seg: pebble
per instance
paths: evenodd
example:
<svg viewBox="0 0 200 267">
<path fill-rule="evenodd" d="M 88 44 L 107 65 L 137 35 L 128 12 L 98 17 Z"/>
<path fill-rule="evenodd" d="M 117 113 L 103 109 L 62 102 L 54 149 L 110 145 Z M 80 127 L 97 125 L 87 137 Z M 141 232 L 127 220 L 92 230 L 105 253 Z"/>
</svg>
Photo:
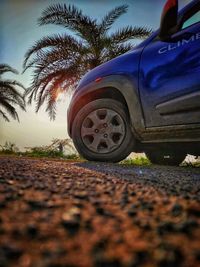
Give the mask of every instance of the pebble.
<svg viewBox="0 0 200 267">
<path fill-rule="evenodd" d="M 130 208 L 127 213 L 129 213 L 127 214 L 131 217 L 135 217 L 137 214 L 137 212 L 135 208 Z"/>
<path fill-rule="evenodd" d="M 191 205 L 187 210 L 189 216 L 193 216 L 200 217 L 200 204 L 198 203 L 199 204 Z"/>
<path fill-rule="evenodd" d="M 32 210 L 39 210 L 46 209 L 48 208 L 48 204 L 44 201 L 30 200 L 27 201 L 27 202 Z"/>
<path fill-rule="evenodd" d="M 23 250 L 21 248 L 14 246 L 16 245 L 7 244 L 5 245 L 1 245 L 0 248 L 0 254 L 2 254 L 8 259 L 15 260 L 19 258 L 23 253 Z"/>
<path fill-rule="evenodd" d="M 75 192 L 74 197 L 78 199 L 85 200 L 89 199 L 88 198 L 88 193 L 85 191 L 81 191 L 79 192 Z"/>
<path fill-rule="evenodd" d="M 173 223 L 169 221 L 164 221 L 166 222 L 162 222 L 158 224 L 157 231 L 159 235 L 163 235 L 167 233 L 174 232 L 175 228 L 175 227 Z"/>
<path fill-rule="evenodd" d="M 94 261 L 94 265 L 92 266 L 97 267 L 122 267 L 122 265 L 119 259 L 107 259 L 104 257 L 100 255 L 98 258 L 97 256 L 95 260 Z"/>
<path fill-rule="evenodd" d="M 161 248 L 156 252 L 158 253 L 157 258 L 158 266 L 161 267 L 181 267 L 184 259 L 184 255 L 182 253 L 179 248 L 176 248 L 167 244 L 168 245 L 163 245 L 165 246 Z"/>
<path fill-rule="evenodd" d="M 38 236 L 39 232 L 39 230 L 37 226 L 33 224 L 29 224 L 26 228 L 26 234 L 31 238 L 36 238 Z"/>
<path fill-rule="evenodd" d="M 199 226 L 197 221 L 193 219 L 188 219 L 180 223 L 176 226 L 176 230 L 179 232 L 185 233 L 187 234 L 191 234 L 193 229 L 198 228 L 198 226 Z"/>
<path fill-rule="evenodd" d="M 70 209 L 67 212 L 63 213 L 61 221 L 61 223 L 65 229 L 69 231 L 70 234 L 74 234 L 79 230 L 80 224 L 81 214 L 80 209 L 76 208 L 78 207 L 74 207 Z"/>
<path fill-rule="evenodd" d="M 175 203 L 172 207 L 171 212 L 174 217 L 180 216 L 182 214 L 183 208 L 179 203 Z"/>
</svg>

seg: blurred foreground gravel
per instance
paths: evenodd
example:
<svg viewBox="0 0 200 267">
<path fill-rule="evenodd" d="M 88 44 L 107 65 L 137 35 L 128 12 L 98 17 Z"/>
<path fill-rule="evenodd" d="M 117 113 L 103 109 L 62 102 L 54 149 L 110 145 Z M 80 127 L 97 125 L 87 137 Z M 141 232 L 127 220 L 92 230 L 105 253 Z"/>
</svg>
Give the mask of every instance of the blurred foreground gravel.
<svg viewBox="0 0 200 267">
<path fill-rule="evenodd" d="M 84 162 L 67 162 L 63 160 L 53 160 L 0 157 L 0 267 L 10 266 L 21 267 L 73 267 L 77 266 L 88 267 L 135 267 L 139 266 L 150 267 L 196 267 L 200 266 L 200 169 L 177 167 L 161 167 L 157 166 L 143 167 L 125 166 L 114 164 L 104 164 Z"/>
</svg>

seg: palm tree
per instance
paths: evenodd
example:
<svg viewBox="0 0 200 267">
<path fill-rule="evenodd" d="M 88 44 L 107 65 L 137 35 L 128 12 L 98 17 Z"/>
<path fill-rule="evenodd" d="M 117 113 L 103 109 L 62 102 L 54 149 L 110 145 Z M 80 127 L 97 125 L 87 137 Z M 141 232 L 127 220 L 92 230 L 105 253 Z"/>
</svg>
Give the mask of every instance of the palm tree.
<svg viewBox="0 0 200 267">
<path fill-rule="evenodd" d="M 9 72 L 16 74 L 18 73 L 17 71 L 8 65 L 4 64 L 0 64 L 0 116 L 4 118 L 7 121 L 9 121 L 9 118 L 7 114 L 8 114 L 14 119 L 19 121 L 19 118 L 16 110 L 14 106 L 16 106 L 15 105 L 19 107 L 23 110 L 25 110 L 25 103 L 24 99 L 23 94 L 21 94 L 17 88 L 18 87 L 22 88 L 24 91 L 25 89 L 22 84 L 16 81 L 17 80 L 3 79 L 2 76 L 3 74 Z"/>
<path fill-rule="evenodd" d="M 127 12 L 128 5 L 122 5 L 117 7 L 112 10 L 104 17 L 100 23 L 86 15 L 74 5 L 56 4 L 50 6 L 44 11 L 39 19 L 39 25 L 54 24 L 59 25 L 72 32 L 72 34 L 57 34 L 45 37 L 36 42 L 26 53 L 24 63 L 24 71 L 30 68 L 34 68 L 34 73 L 32 83 L 27 93 L 29 96 L 29 104 L 34 99 L 36 102 L 36 113 L 46 100 L 47 104 L 46 112 L 47 110 L 51 119 L 55 119 L 56 109 L 56 100 L 60 92 L 65 92 L 73 88 L 81 77 L 89 70 L 129 50 L 133 47 L 133 43 L 127 41 L 136 38 L 143 38 L 149 35 L 151 31 L 144 27 L 134 27 L 128 26 L 110 34 L 109 31 L 114 22 L 123 14 Z"/>
</svg>

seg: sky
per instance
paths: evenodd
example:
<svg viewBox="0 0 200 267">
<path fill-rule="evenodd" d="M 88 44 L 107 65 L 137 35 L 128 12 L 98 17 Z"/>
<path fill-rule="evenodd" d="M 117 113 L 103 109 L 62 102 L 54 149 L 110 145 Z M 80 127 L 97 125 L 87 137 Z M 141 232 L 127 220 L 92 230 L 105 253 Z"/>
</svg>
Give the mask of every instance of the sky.
<svg viewBox="0 0 200 267">
<path fill-rule="evenodd" d="M 42 11 L 50 5 L 58 3 L 73 4 L 80 8 L 86 14 L 99 20 L 109 11 L 119 5 L 124 4 L 129 4 L 128 12 L 119 18 L 117 22 L 112 26 L 111 32 L 128 25 L 137 26 L 145 26 L 154 30 L 158 29 L 160 22 L 160 17 L 165 0 L 73 0 L 0 0 L 0 63 L 5 63 L 15 68 L 19 71 L 19 75 L 12 75 L 12 77 L 21 82 L 26 87 L 30 86 L 32 73 L 29 71 L 22 75 L 22 65 L 25 53 L 34 43 L 42 37 L 56 33 L 61 33 L 65 30 L 61 27 L 53 25 L 37 26 L 37 20 L 40 16 Z M 70 100 L 70 95 L 63 96 L 59 100 L 57 111 L 57 116 L 55 121 L 50 121 L 44 107 L 37 113 L 35 113 L 35 105 L 27 106 L 27 112 L 19 111 L 20 123 L 12 120 L 9 123 L 0 118 L 0 143 L 1 145 L 8 141 L 16 144 L 21 150 L 25 147 L 45 145 L 49 144 L 53 138 L 57 138 L 64 139 L 68 137 L 67 132 L 67 125 L 66 116 L 67 110 Z M 179 1 L 181 7 L 189 2 L 190 0 Z"/>
</svg>

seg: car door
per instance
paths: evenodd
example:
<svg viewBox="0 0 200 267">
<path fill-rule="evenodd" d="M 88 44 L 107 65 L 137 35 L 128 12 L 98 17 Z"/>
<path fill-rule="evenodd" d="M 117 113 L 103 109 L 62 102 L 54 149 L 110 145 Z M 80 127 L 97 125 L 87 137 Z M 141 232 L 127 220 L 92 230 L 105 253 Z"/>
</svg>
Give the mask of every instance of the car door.
<svg viewBox="0 0 200 267">
<path fill-rule="evenodd" d="M 141 59 L 139 77 L 139 84 L 140 94 L 146 127 L 177 125 L 183 125 L 196 124 L 200 124 L 200 10 L 199 5 L 190 10 L 188 15 L 186 14 L 180 31 L 179 31 L 170 38 L 170 41 L 162 41 L 156 38 L 145 48 L 142 54 Z"/>
</svg>

